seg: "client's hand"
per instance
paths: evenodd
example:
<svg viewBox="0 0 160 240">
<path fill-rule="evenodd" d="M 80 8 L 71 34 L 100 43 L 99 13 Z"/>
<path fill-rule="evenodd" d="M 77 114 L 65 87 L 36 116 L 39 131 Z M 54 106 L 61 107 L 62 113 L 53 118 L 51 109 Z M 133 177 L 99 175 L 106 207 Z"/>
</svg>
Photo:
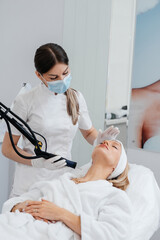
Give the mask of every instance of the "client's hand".
<svg viewBox="0 0 160 240">
<path fill-rule="evenodd" d="M 97 137 L 94 142 L 94 146 L 95 146 L 101 143 L 105 140 L 115 140 L 118 135 L 120 132 L 118 128 L 113 126 L 111 126 L 108 128 L 103 132 L 102 131 L 100 128 L 97 136 Z"/>
<path fill-rule="evenodd" d="M 16 210 L 20 210 L 18 211 L 23 212 L 25 208 L 27 205 L 31 200 L 26 200 L 26 201 L 16 204 L 11 210 L 11 212 L 15 212 Z"/>
<path fill-rule="evenodd" d="M 59 159 L 62 157 L 60 156 L 57 155 L 57 156 L 47 159 L 42 158 L 32 159 L 31 162 L 32 166 L 38 168 L 44 168 L 52 170 L 64 167 L 66 165 L 66 161 L 64 159 L 60 160 Z M 60 161 L 57 161 L 58 159 Z"/>
<path fill-rule="evenodd" d="M 62 208 L 59 207 L 53 203 L 46 200 L 42 199 L 42 201 L 30 201 L 28 205 L 27 206 L 24 211 L 27 213 L 31 214 L 34 218 L 39 219 L 41 219 L 49 221 L 59 221 L 62 213 L 61 213 Z"/>
</svg>

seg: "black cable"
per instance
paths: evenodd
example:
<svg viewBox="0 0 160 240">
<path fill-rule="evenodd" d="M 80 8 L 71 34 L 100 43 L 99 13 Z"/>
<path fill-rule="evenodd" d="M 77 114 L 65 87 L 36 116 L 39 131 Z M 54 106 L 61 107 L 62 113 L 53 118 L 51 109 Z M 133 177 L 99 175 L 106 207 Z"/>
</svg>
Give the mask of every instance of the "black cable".
<svg viewBox="0 0 160 240">
<path fill-rule="evenodd" d="M 27 123 L 17 115 L 13 112 L 9 109 L 11 108 L 7 108 L 4 104 L 3 105 L 0 101 L 0 105 L 5 109 L 7 110 L 4 112 L 3 113 L 3 117 L 5 120 L 5 115 L 9 112 L 16 118 L 25 125 L 33 137 L 34 139 L 37 143 L 37 149 L 38 147 L 40 151 L 40 148 L 38 144 L 38 142 L 34 134 L 34 133 Z"/>
<path fill-rule="evenodd" d="M 11 130 L 10 126 L 8 122 L 5 118 L 4 116 L 5 123 L 6 122 L 9 134 L 9 135 L 11 142 L 13 148 L 17 154 L 21 157 L 25 159 L 36 159 L 42 157 L 40 156 L 26 156 L 20 153 L 15 146 L 13 139 Z"/>
<path fill-rule="evenodd" d="M 40 136 L 44 139 L 45 145 L 45 153 L 47 150 L 47 142 L 45 137 L 38 133 L 34 131 L 33 130 L 34 133 Z"/>
<path fill-rule="evenodd" d="M 45 149 L 47 149 L 47 142 L 45 138 L 40 134 L 35 132 L 35 135 L 34 133 L 27 123 L 22 119 L 15 114 L 8 108 L 0 102 L 0 106 L 1 106 L 6 109 L 5 113 L 4 111 L 3 113 L 1 107 L 0 108 L 0 119 L 4 118 L 5 121 L 7 126 L 11 143 L 14 150 L 19 156 L 25 159 L 37 159 L 41 157 L 47 159 L 48 159 L 57 155 L 50 153 L 49 153 L 45 151 L 41 151 L 41 149 L 39 143 L 39 142 L 35 136 L 36 133 L 37 134 L 43 138 L 45 142 Z M 15 127 L 21 126 L 22 126 L 22 129 L 18 131 L 22 132 L 20 131 L 23 129 L 22 133 L 25 137 L 25 134 L 28 134 L 28 140 L 35 146 L 35 150 L 36 156 L 26 156 L 20 153 L 15 146 L 13 139 L 11 130 L 9 122 L 11 121 L 11 122 L 14 126 L 13 122 L 14 119 L 14 124 L 16 121 L 19 125 L 16 125 Z M 17 122 L 14 118 L 12 119 L 7 116 L 8 111 L 10 113 L 21 122 L 24 124 L 31 134 L 33 138 L 33 139 L 30 137 L 26 130 L 24 131 L 23 125 Z M 75 168 L 77 164 L 77 163 L 66 159 L 62 157 L 56 161 L 59 161 L 63 159 L 65 160 L 68 167 Z M 33 140 L 34 138 L 34 142 Z"/>
</svg>

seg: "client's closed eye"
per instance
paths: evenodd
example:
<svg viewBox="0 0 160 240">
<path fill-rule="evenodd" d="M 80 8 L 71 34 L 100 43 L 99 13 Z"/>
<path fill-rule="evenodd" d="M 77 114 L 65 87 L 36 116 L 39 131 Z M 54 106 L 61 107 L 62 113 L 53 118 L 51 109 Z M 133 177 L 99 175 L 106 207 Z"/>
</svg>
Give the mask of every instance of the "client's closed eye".
<svg viewBox="0 0 160 240">
<path fill-rule="evenodd" d="M 111 146 L 118 150 L 119 149 L 115 146 L 113 145 Z"/>
</svg>

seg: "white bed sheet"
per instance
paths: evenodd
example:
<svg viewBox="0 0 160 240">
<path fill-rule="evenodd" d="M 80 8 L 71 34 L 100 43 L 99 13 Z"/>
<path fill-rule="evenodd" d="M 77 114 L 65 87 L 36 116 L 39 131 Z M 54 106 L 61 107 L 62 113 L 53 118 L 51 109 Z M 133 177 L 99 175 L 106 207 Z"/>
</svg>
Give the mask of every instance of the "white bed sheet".
<svg viewBox="0 0 160 240">
<path fill-rule="evenodd" d="M 130 184 L 126 192 L 127 192 L 128 195 L 133 205 L 133 220 L 132 227 L 131 240 L 147 240 L 151 238 L 155 231 L 159 228 L 160 224 L 160 190 L 153 173 L 151 170 L 143 166 L 134 164 L 129 164 L 130 168 L 129 173 L 129 178 Z"/>
</svg>

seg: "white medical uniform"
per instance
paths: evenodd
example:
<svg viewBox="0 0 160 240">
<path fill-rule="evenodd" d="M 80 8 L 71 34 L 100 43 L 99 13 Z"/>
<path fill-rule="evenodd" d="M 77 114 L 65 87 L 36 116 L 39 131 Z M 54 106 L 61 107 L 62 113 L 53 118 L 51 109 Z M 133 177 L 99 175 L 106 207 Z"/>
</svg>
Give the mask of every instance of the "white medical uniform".
<svg viewBox="0 0 160 240">
<path fill-rule="evenodd" d="M 89 116 L 85 100 L 80 92 L 77 92 L 77 96 L 79 104 L 79 115 L 77 124 L 73 125 L 71 117 L 67 114 L 66 98 L 66 94 L 58 94 L 56 95 L 52 92 L 41 82 L 39 85 L 28 92 L 20 95 L 16 97 L 12 111 L 28 123 L 32 130 L 39 133 L 45 137 L 47 141 L 47 152 L 56 154 L 61 156 L 71 161 L 71 154 L 72 142 L 78 128 L 86 130 L 90 129 L 92 127 L 92 123 Z M 12 191 L 11 196 L 16 196 L 21 194 L 27 191 L 30 186 L 37 181 L 45 179 L 47 175 L 52 173 L 57 177 L 71 168 L 67 167 L 64 167 L 60 169 L 53 170 L 49 170 L 44 168 L 34 168 L 34 167 L 18 163 L 16 163 L 15 177 Z M 29 153 L 35 155 L 34 150 L 34 146 L 23 136 L 23 149 Z M 12 135 L 22 135 L 19 131 L 12 126 Z M 44 141 L 41 137 L 37 135 L 37 139 L 43 142 L 43 146 L 42 150 L 44 150 Z"/>
</svg>

